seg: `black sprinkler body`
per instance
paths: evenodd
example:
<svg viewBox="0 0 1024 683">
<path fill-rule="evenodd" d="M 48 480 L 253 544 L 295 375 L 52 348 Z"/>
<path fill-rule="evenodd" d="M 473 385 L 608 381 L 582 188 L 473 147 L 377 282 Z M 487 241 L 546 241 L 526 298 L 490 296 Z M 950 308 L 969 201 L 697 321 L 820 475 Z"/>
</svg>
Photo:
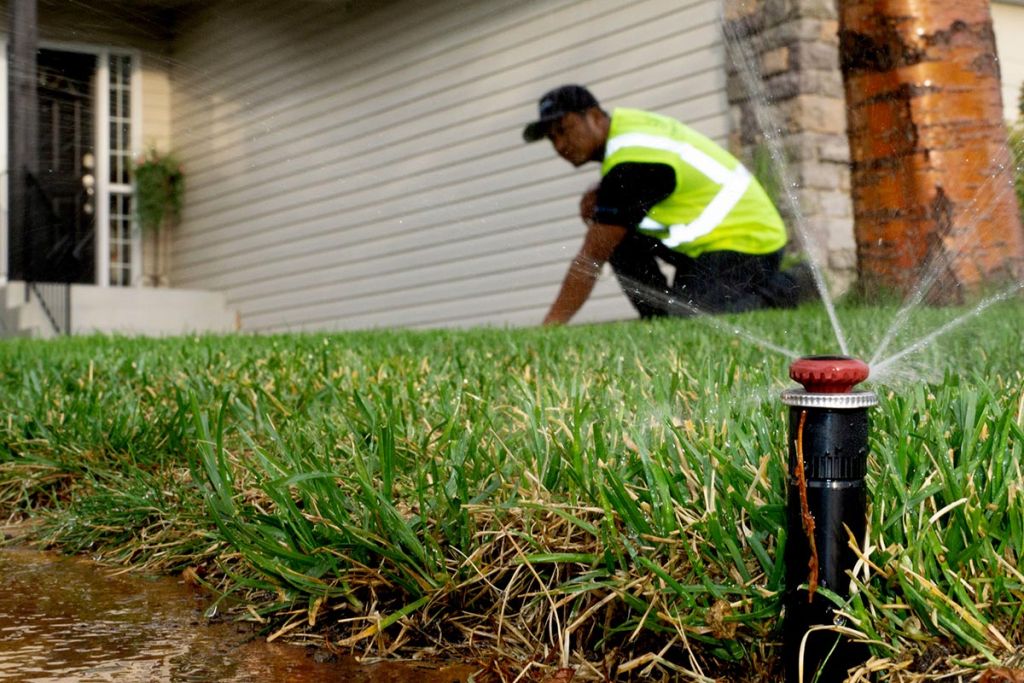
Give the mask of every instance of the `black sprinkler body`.
<svg viewBox="0 0 1024 683">
<path fill-rule="evenodd" d="M 843 356 L 813 356 L 799 359 L 790 366 L 790 377 L 805 387 L 783 391 L 782 402 L 790 406 L 788 447 L 787 530 L 785 553 L 786 577 L 784 631 L 784 657 L 787 683 L 836 682 L 845 680 L 847 670 L 868 660 L 867 646 L 826 627 L 843 625 L 836 617 L 836 605 L 819 591 L 824 588 L 844 598 L 849 596 L 850 576 L 858 558 L 850 546 L 850 535 L 862 544 L 866 526 L 867 495 L 865 480 L 868 451 L 868 408 L 878 403 L 874 392 L 852 390 L 855 385 L 868 377 L 868 366 L 861 361 Z"/>
</svg>

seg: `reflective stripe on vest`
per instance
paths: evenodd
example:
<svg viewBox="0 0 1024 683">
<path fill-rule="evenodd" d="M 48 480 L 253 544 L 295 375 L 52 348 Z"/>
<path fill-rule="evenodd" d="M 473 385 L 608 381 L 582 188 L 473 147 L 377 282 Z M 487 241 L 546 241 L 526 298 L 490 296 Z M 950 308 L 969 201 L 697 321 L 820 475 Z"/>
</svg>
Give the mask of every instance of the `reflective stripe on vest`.
<svg viewBox="0 0 1024 683">
<path fill-rule="evenodd" d="M 745 194 L 751 183 L 752 177 L 742 164 L 731 170 L 689 143 L 645 133 L 626 133 L 607 140 L 606 157 L 610 157 L 620 149 L 628 147 L 647 147 L 677 154 L 681 160 L 721 187 L 718 193 L 707 205 L 698 217 L 688 224 L 664 225 L 646 216 L 637 227 L 642 230 L 668 230 L 670 234 L 660 240 L 671 249 L 709 234 L 721 224 Z"/>
</svg>

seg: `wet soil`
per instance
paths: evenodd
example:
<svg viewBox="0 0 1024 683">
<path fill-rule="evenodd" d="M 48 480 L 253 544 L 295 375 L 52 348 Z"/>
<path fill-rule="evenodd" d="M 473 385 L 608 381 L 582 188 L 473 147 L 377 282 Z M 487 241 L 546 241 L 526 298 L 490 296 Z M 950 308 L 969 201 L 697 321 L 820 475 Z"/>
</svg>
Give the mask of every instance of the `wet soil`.
<svg viewBox="0 0 1024 683">
<path fill-rule="evenodd" d="M 165 577 L 149 579 L 114 572 L 82 558 L 62 557 L 36 551 L 0 548 L 0 681 L 63 682 L 89 681 L 148 682 L 285 682 L 342 681 L 354 683 L 464 683 L 475 668 L 467 665 L 429 665 L 417 663 L 360 664 L 353 659 L 322 661 L 308 648 L 264 641 L 243 624 L 209 623 L 202 616 L 209 599 L 181 582 Z"/>
</svg>

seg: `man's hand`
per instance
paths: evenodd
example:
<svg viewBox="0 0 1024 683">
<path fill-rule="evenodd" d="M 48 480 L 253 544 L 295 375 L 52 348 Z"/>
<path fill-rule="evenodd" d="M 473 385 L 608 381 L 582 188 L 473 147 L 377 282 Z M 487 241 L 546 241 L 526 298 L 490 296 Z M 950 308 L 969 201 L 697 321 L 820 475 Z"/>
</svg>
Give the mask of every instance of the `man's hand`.
<svg viewBox="0 0 1024 683">
<path fill-rule="evenodd" d="M 593 224 L 597 197 L 597 192 L 600 184 L 595 182 L 582 196 L 580 202 L 580 215 L 582 220 L 585 225 L 589 226 Z"/>
<path fill-rule="evenodd" d="M 558 294 L 543 322 L 544 325 L 565 324 L 582 307 L 592 291 L 602 267 L 625 237 L 628 230 L 621 226 L 598 223 L 591 223 L 581 247 L 570 265 Z"/>
</svg>

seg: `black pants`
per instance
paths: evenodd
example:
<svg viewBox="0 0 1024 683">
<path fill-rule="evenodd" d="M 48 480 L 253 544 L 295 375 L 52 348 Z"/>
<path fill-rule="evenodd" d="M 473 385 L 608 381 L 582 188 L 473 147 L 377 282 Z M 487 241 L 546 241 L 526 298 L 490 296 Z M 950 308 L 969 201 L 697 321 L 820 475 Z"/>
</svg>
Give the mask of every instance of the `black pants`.
<svg viewBox="0 0 1024 683">
<path fill-rule="evenodd" d="M 631 231 L 611 256 L 610 265 L 625 293 L 642 318 L 665 316 L 687 316 L 703 313 L 741 312 L 765 307 L 784 308 L 796 306 L 799 296 L 794 280 L 779 270 L 783 250 L 764 255 L 752 255 L 729 251 L 710 252 L 691 258 L 666 247 L 658 240 Z M 674 266 L 676 272 L 671 288 L 658 263 L 659 259 Z"/>
</svg>

